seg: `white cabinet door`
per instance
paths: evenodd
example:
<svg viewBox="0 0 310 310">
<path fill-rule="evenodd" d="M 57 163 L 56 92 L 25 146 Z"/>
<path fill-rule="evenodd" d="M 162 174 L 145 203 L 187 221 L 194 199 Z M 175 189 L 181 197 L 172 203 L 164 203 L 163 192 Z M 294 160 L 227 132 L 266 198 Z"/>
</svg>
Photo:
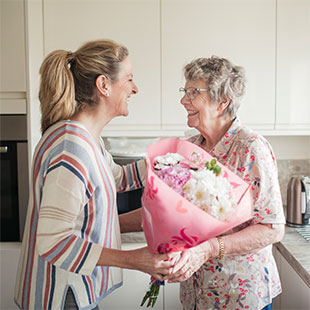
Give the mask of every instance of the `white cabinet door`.
<svg viewBox="0 0 310 310">
<path fill-rule="evenodd" d="M 297 273 L 282 255 L 274 246 L 274 256 L 278 267 L 282 288 L 282 294 L 276 298 L 275 303 L 275 309 L 288 310 L 296 309 L 297 310 L 303 310 L 310 309 L 310 299 L 309 297 L 310 293 L 310 289 Z"/>
<path fill-rule="evenodd" d="M 145 294 L 148 289 L 148 285 L 150 278 L 150 276 L 144 273 L 137 271 L 133 270 L 129 270 L 123 269 L 123 285 L 117 289 L 101 301 L 99 305 L 101 309 L 110 310 L 117 310 L 124 309 L 128 310 L 147 309 L 151 309 L 146 307 L 146 302 L 143 307 L 140 307 L 141 302 Z M 163 310 L 163 290 L 161 287 L 161 291 L 157 301 L 153 309 L 156 310 Z M 164 309 L 170 309 L 169 307 Z"/>
<path fill-rule="evenodd" d="M 0 242 L 0 276 L 1 274 L 0 281 L 0 309 L 18 309 L 14 301 L 15 283 L 18 266 L 19 258 L 21 250 L 21 242 Z"/>
<path fill-rule="evenodd" d="M 150 275 L 134 270 L 123 269 L 123 285 L 117 289 L 105 298 L 99 303 L 99 308 L 106 310 L 117 310 L 124 309 L 128 310 L 147 309 L 162 310 L 164 309 L 163 302 L 163 288 L 161 288 L 159 296 L 154 308 L 147 308 L 145 303 L 144 307 L 140 307 L 141 302 L 145 294 L 149 287 L 148 286 L 150 279 Z M 123 250 L 130 250 L 143 247 L 147 244 L 144 243 L 125 243 L 121 246 Z M 168 310 L 170 308 L 164 308 Z"/>
<path fill-rule="evenodd" d="M 278 0 L 277 15 L 277 108 L 276 117 L 277 129 L 307 129 L 310 131 L 310 36 L 310 0 Z"/>
<path fill-rule="evenodd" d="M 45 54 L 56 49 L 76 50 L 83 42 L 103 38 L 109 38 L 121 43 L 128 47 L 131 61 L 133 65 L 134 80 L 139 88 L 139 93 L 131 97 L 129 104 L 129 116 L 125 118 L 121 117 L 115 119 L 108 125 L 106 129 L 140 130 L 156 130 L 160 129 L 161 118 L 160 109 L 160 0 L 137 0 L 133 1 L 123 0 L 44 0 L 44 30 Z"/>
<path fill-rule="evenodd" d="M 166 281 L 164 289 L 164 309 L 167 310 L 181 310 L 183 309 L 182 305 L 180 301 L 180 284 L 178 283 L 169 283 Z"/>
<path fill-rule="evenodd" d="M 0 0 L 0 12 L 1 16 L 0 21 L 1 36 L 0 66 L 0 92 L 26 92 L 25 48 L 24 1 L 22 0 Z"/>
<path fill-rule="evenodd" d="M 17 0 L 13 1 L 9 0 L 0 0 L 0 82 L 0 114 L 26 114 L 27 110 L 26 105 L 26 60 L 25 35 L 24 0 Z"/>
<path fill-rule="evenodd" d="M 255 128 L 273 129 L 275 118 L 275 19 L 276 9 L 275 0 L 240 0 L 236 1 L 226 0 L 164 0 L 162 4 L 162 106 L 164 128 L 176 128 L 185 127 L 186 121 L 186 115 L 184 109 L 179 103 L 180 99 L 178 92 L 179 87 L 184 85 L 182 69 L 185 64 L 198 57 L 208 57 L 215 55 L 229 59 L 234 63 L 245 68 L 248 82 L 246 94 L 241 105 L 239 114 L 243 123 Z"/>
</svg>

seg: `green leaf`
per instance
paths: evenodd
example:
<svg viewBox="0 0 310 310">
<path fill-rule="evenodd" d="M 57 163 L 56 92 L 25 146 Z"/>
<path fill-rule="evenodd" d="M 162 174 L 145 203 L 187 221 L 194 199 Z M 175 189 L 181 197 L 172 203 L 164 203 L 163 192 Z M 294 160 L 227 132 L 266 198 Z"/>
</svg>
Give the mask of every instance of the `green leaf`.
<svg viewBox="0 0 310 310">
<path fill-rule="evenodd" d="M 151 291 L 150 290 L 146 292 L 145 296 L 144 296 L 140 306 L 142 307 L 147 300 L 151 295 Z"/>
<path fill-rule="evenodd" d="M 150 286 L 150 287 L 149 291 L 147 291 L 142 301 L 140 306 L 142 307 L 145 303 L 147 301 L 148 301 L 146 307 L 154 307 L 155 304 L 160 291 L 160 285 L 159 285 L 152 283 Z"/>
<path fill-rule="evenodd" d="M 147 307 L 150 307 L 152 304 L 152 298 L 150 298 L 148 302 Z"/>
<path fill-rule="evenodd" d="M 152 306 L 153 308 L 157 300 L 157 297 L 154 297 L 152 301 Z"/>
</svg>

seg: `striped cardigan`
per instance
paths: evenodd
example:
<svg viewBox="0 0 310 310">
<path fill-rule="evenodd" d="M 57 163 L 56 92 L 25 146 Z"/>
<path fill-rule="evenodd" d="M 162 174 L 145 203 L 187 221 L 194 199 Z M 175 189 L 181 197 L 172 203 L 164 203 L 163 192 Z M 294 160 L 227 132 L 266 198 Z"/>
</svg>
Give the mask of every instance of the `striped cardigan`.
<svg viewBox="0 0 310 310">
<path fill-rule="evenodd" d="M 103 298 L 122 284 L 122 274 L 119 268 L 103 266 L 96 266 L 103 247 L 120 249 L 120 231 L 116 203 L 116 191 L 123 191 L 141 187 L 145 177 L 145 162 L 141 161 L 122 167 L 114 163 L 111 156 L 104 148 L 103 142 L 100 150 L 88 131 L 81 123 L 70 121 L 60 121 L 46 131 L 37 146 L 34 154 L 32 166 L 32 174 L 26 223 L 17 275 L 15 293 L 15 302 L 22 309 L 63 309 L 66 293 L 70 286 L 73 290 L 77 303 L 81 309 L 91 309 Z"/>
</svg>

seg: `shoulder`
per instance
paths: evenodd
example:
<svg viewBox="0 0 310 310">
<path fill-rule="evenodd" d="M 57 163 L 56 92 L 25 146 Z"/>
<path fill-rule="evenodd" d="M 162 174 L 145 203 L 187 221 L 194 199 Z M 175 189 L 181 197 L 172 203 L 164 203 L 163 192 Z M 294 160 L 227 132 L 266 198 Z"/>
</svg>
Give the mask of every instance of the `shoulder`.
<svg viewBox="0 0 310 310">
<path fill-rule="evenodd" d="M 94 143 L 92 138 L 90 134 L 85 127 L 81 124 L 76 122 L 64 121 L 60 121 L 49 128 L 46 132 L 42 138 L 45 142 L 50 144 L 48 145 L 57 145 L 57 143 L 63 143 L 64 150 L 65 149 L 79 145 L 84 148 L 90 149 L 94 148 Z"/>
<path fill-rule="evenodd" d="M 67 121 L 60 121 L 49 128 L 42 137 L 36 149 L 35 158 L 37 163 L 47 160 L 49 162 L 55 160 L 57 157 L 57 160 L 74 160 L 78 162 L 82 162 L 86 165 L 93 161 L 93 160 L 96 155 L 96 148 L 92 139 L 88 131 L 82 126 L 76 123 Z"/>
<path fill-rule="evenodd" d="M 236 140 L 236 143 L 239 144 L 239 147 L 246 150 L 249 153 L 255 154 L 257 155 L 270 157 L 275 160 L 272 148 L 270 144 L 266 138 L 247 127 L 243 127 L 240 131 Z"/>
<path fill-rule="evenodd" d="M 190 142 L 194 144 L 200 145 L 203 139 L 203 136 L 201 134 L 197 134 L 195 135 L 189 136 L 182 138 L 184 140 Z"/>
<path fill-rule="evenodd" d="M 246 175 L 248 174 L 254 176 L 272 175 L 277 176 L 277 165 L 275 156 L 271 146 L 269 142 L 263 136 L 256 133 L 252 130 L 246 127 L 244 127 L 239 133 L 238 138 L 234 144 L 239 145 L 235 148 L 235 152 L 238 154 L 240 161 L 240 168 L 242 172 Z"/>
</svg>

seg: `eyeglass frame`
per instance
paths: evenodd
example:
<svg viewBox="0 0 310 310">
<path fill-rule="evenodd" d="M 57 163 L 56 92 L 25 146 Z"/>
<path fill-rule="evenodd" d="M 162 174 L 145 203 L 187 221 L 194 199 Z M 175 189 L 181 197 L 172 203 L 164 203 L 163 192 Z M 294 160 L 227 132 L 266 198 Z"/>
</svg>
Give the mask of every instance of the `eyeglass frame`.
<svg viewBox="0 0 310 310">
<path fill-rule="evenodd" d="M 179 92 L 184 92 L 184 93 L 183 97 L 186 94 L 190 100 L 194 100 L 197 96 L 200 91 L 209 91 L 209 89 L 205 89 L 190 87 L 186 89 L 182 87 L 180 87 L 179 90 Z M 188 93 L 189 88 L 190 89 L 194 89 L 195 91 L 196 92 L 194 97 L 190 97 Z"/>
</svg>

